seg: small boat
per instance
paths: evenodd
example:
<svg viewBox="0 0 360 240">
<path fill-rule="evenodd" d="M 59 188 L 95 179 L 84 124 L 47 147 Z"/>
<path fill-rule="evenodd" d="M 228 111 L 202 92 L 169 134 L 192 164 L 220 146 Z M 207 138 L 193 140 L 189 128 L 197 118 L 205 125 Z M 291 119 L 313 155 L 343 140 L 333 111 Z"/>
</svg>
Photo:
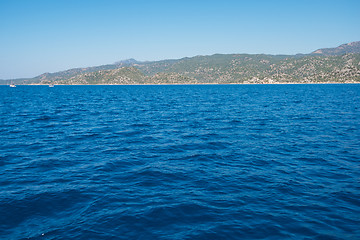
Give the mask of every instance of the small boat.
<svg viewBox="0 0 360 240">
<path fill-rule="evenodd" d="M 49 87 L 54 87 L 54 84 L 50 84 Z"/>
<path fill-rule="evenodd" d="M 14 84 L 10 84 L 10 87 L 15 88 L 17 86 Z"/>
</svg>

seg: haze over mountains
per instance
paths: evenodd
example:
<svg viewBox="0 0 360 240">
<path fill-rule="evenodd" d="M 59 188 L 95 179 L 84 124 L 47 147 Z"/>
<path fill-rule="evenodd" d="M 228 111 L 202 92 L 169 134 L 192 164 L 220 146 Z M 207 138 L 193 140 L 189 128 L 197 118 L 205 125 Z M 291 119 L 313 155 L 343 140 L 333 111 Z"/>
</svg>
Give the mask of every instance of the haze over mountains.
<svg viewBox="0 0 360 240">
<path fill-rule="evenodd" d="M 54 73 L 45 73 L 37 77 L 26 79 L 2 80 L 0 84 L 8 84 L 12 82 L 16 84 L 127 84 L 185 84 L 208 83 L 304 83 L 331 82 L 360 82 L 360 40 L 333 48 L 319 49 L 309 54 L 287 55 L 241 54 L 217 54 L 209 56 L 197 56 L 189 58 L 146 62 L 139 62 L 134 59 L 130 59 L 106 65 L 84 68 L 76 68 Z"/>
</svg>

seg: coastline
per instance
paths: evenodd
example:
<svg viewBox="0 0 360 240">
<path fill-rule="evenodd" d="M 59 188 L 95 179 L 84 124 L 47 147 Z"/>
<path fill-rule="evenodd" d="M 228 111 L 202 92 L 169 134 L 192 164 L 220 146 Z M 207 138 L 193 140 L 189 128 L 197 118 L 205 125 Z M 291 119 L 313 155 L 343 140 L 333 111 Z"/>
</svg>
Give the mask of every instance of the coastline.
<svg viewBox="0 0 360 240">
<path fill-rule="evenodd" d="M 360 82 L 310 82 L 306 83 L 298 82 L 293 82 L 289 83 L 290 82 L 286 83 L 155 83 L 133 84 L 52 84 L 55 86 L 147 86 L 168 85 L 311 85 L 340 84 L 338 85 L 347 84 L 360 84 Z M 49 84 L 17 84 L 17 86 L 49 86 Z M 9 86 L 6 84 L 2 85 L 5 86 Z"/>
</svg>

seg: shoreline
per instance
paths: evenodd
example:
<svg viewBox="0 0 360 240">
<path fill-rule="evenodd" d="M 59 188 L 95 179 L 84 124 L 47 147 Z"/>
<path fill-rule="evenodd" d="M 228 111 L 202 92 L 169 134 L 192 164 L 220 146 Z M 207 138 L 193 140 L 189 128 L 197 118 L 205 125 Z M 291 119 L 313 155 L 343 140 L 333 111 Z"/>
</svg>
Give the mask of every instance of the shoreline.
<svg viewBox="0 0 360 240">
<path fill-rule="evenodd" d="M 307 85 L 305 84 L 311 85 L 315 85 L 336 84 L 360 84 L 360 82 L 315 82 L 307 83 L 296 82 L 292 83 L 156 83 L 134 84 L 52 84 L 55 86 L 147 86 L 168 85 Z M 51 84 L 16 84 L 16 86 L 48 86 Z M 2 84 L 4 85 L 0 85 L 1 86 L 10 86 L 7 84 Z"/>
</svg>

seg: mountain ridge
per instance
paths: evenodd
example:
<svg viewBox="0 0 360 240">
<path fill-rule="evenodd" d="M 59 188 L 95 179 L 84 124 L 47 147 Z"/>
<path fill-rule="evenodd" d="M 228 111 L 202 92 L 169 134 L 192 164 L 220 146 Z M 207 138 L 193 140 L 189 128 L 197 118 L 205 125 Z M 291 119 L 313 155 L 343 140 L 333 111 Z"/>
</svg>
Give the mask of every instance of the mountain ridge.
<svg viewBox="0 0 360 240">
<path fill-rule="evenodd" d="M 346 43 L 334 48 L 323 48 L 312 52 L 312 54 L 316 54 L 323 55 L 331 56 L 347 54 L 352 53 L 360 53 L 360 41 L 356 41 L 354 42 Z"/>
<path fill-rule="evenodd" d="M 329 48 L 319 49 L 309 54 L 283 55 L 253 54 L 224 54 L 202 55 L 173 59 L 141 62 L 134 59 L 128 59 L 105 65 L 83 68 L 75 68 L 53 73 L 45 73 L 33 78 L 9 80 L 2 80 L 3 85 L 11 83 L 20 84 L 174 84 L 179 83 L 183 84 L 202 83 L 301 83 L 324 82 L 360 82 L 360 68 L 359 64 L 360 54 L 360 41 L 340 45 L 335 48 Z"/>
</svg>

